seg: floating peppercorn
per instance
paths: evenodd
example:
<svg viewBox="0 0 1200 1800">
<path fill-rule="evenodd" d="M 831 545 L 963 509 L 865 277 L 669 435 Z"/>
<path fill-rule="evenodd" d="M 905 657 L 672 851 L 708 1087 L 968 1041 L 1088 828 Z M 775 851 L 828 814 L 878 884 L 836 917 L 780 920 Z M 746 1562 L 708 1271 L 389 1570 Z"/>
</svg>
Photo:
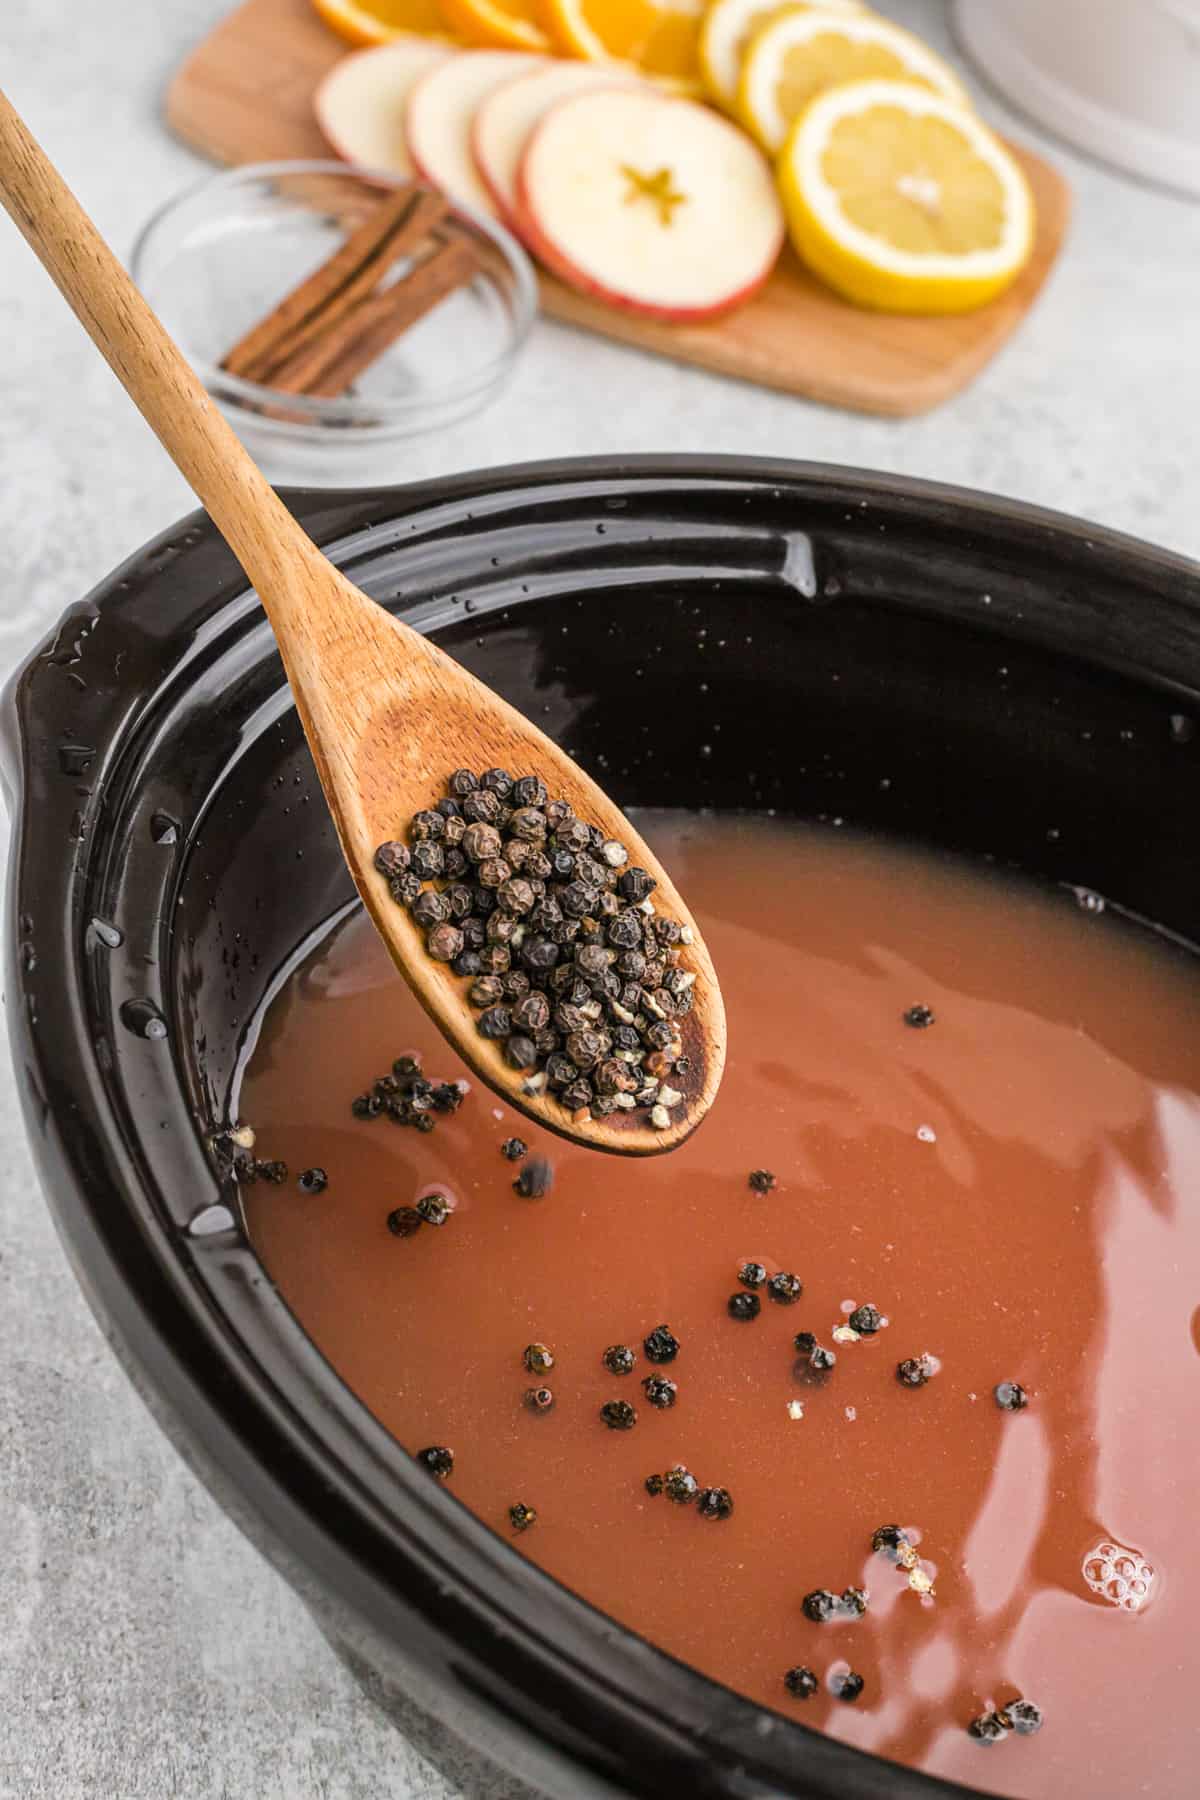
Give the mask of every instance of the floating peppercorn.
<svg viewBox="0 0 1200 1800">
<path fill-rule="evenodd" d="M 553 1410 L 555 1402 L 552 1390 L 544 1385 L 526 1390 L 524 1397 L 525 1404 L 528 1409 L 536 1414 L 546 1414 Z"/>
<path fill-rule="evenodd" d="M 1006 1728 L 999 1713 L 993 1711 L 979 1716 L 970 1721 L 967 1727 L 968 1734 L 979 1742 L 989 1745 L 1003 1740 L 1006 1735 Z"/>
<path fill-rule="evenodd" d="M 768 1297 L 774 1302 L 784 1305 L 794 1304 L 800 1298 L 803 1291 L 802 1283 L 794 1273 L 786 1272 L 779 1272 L 771 1276 L 767 1284 Z"/>
<path fill-rule="evenodd" d="M 1044 1720 L 1043 1710 L 1034 1703 L 1025 1699 L 1018 1699 L 1001 1708 L 999 1714 L 1002 1724 L 1005 1724 L 1019 1735 L 1031 1735 L 1040 1730 Z"/>
<path fill-rule="evenodd" d="M 904 1022 L 909 1026 L 916 1029 L 923 1029 L 932 1025 L 935 1021 L 935 1016 L 932 1010 L 926 1005 L 918 1003 L 906 1010 L 903 1016 Z"/>
<path fill-rule="evenodd" d="M 817 1344 L 810 1352 L 808 1358 L 808 1365 L 810 1373 L 816 1378 L 823 1378 L 835 1367 L 837 1359 L 835 1352 Z"/>
<path fill-rule="evenodd" d="M 443 1226 L 449 1218 L 452 1210 L 444 1194 L 435 1192 L 419 1197 L 415 1204 L 415 1208 L 423 1221 L 432 1226 Z"/>
<path fill-rule="evenodd" d="M 661 1376 L 649 1376 L 643 1379 L 643 1391 L 649 1404 L 659 1409 L 664 1410 L 673 1407 L 677 1398 L 677 1384 L 669 1378 Z"/>
<path fill-rule="evenodd" d="M 847 1321 L 850 1328 L 862 1335 L 874 1335 L 882 1326 L 882 1315 L 873 1304 L 865 1304 L 854 1308 Z"/>
<path fill-rule="evenodd" d="M 878 1554 L 884 1554 L 894 1561 L 899 1559 L 900 1552 L 911 1547 L 909 1538 L 898 1525 L 886 1525 L 877 1529 L 872 1536 L 872 1551 Z"/>
<path fill-rule="evenodd" d="M 860 1617 L 864 1615 L 868 1607 L 869 1597 L 865 1590 L 855 1587 L 848 1587 L 839 1598 L 842 1611 L 853 1617 Z"/>
<path fill-rule="evenodd" d="M 1001 1410 L 1014 1411 L 1022 1410 L 1028 1406 L 1028 1396 L 1025 1389 L 1018 1382 L 1004 1381 L 995 1386 L 994 1397 L 997 1405 Z"/>
<path fill-rule="evenodd" d="M 740 1264 L 738 1271 L 738 1280 L 746 1287 L 750 1289 L 756 1289 L 763 1286 L 768 1277 L 768 1272 L 763 1264 L 751 1261 Z"/>
<path fill-rule="evenodd" d="M 549 1194 L 553 1186 L 554 1176 L 553 1167 L 547 1159 L 539 1157 L 530 1159 L 521 1170 L 513 1184 L 514 1190 L 520 1197 L 530 1199 L 540 1199 Z"/>
<path fill-rule="evenodd" d="M 827 1623 L 836 1616 L 839 1610 L 838 1597 L 829 1590 L 820 1589 L 809 1592 L 802 1601 L 802 1609 L 806 1617 L 816 1623 Z"/>
<path fill-rule="evenodd" d="M 636 1359 L 634 1351 L 625 1345 L 612 1345 L 603 1352 L 602 1361 L 604 1366 L 609 1373 L 615 1375 L 627 1375 L 634 1369 Z"/>
<path fill-rule="evenodd" d="M 507 1161 L 520 1161 L 527 1153 L 527 1144 L 523 1139 L 514 1136 L 505 1140 L 501 1147 L 501 1154 Z"/>
<path fill-rule="evenodd" d="M 508 1515 L 510 1524 L 515 1532 L 522 1533 L 532 1527 L 537 1521 L 538 1516 L 535 1509 L 522 1502 L 516 1502 L 508 1508 Z"/>
<path fill-rule="evenodd" d="M 625 1431 L 632 1429 L 637 1421 L 636 1410 L 628 1401 L 617 1400 L 604 1403 L 600 1409 L 600 1419 L 610 1430 Z"/>
<path fill-rule="evenodd" d="M 849 1704 L 855 1702 L 864 1690 L 865 1682 L 862 1675 L 853 1670 L 831 1674 L 828 1679 L 831 1693 L 840 1700 Z"/>
<path fill-rule="evenodd" d="M 731 1516 L 733 1509 L 733 1500 L 727 1489 L 720 1487 L 709 1487 L 702 1490 L 697 1497 L 697 1509 L 701 1517 L 717 1521 L 724 1520 Z"/>
<path fill-rule="evenodd" d="M 288 1168 L 286 1162 L 279 1160 L 269 1160 L 257 1159 L 254 1164 L 254 1169 L 256 1177 L 278 1187 L 286 1181 L 288 1174 Z"/>
<path fill-rule="evenodd" d="M 663 1493 L 665 1484 L 662 1474 L 652 1474 L 645 1478 L 644 1486 L 646 1493 L 652 1497 L 657 1497 Z"/>
<path fill-rule="evenodd" d="M 666 1324 L 660 1324 L 643 1340 L 643 1349 L 648 1361 L 659 1365 L 672 1362 L 678 1354 L 680 1347 L 679 1343 Z"/>
<path fill-rule="evenodd" d="M 301 1192 L 310 1195 L 319 1194 L 325 1190 L 328 1185 L 328 1177 L 325 1170 L 317 1166 L 313 1166 L 301 1172 L 297 1184 Z"/>
<path fill-rule="evenodd" d="M 676 1465 L 664 1475 L 664 1490 L 668 1498 L 678 1504 L 684 1505 L 693 1503 L 699 1495 L 699 1484 L 695 1477 L 682 1465 Z"/>
<path fill-rule="evenodd" d="M 762 1196 L 773 1190 L 776 1185 L 776 1176 L 771 1172 L 764 1169 L 758 1169 L 751 1171 L 748 1180 L 748 1185 L 755 1194 Z"/>
<path fill-rule="evenodd" d="M 555 1358 L 549 1347 L 542 1343 L 536 1342 L 527 1345 L 522 1355 L 523 1363 L 527 1371 L 533 1374 L 547 1374 L 555 1365 Z"/>
<path fill-rule="evenodd" d="M 789 1694 L 796 1699 L 807 1700 L 819 1691 L 819 1682 L 812 1670 L 805 1666 L 801 1665 L 789 1669 L 784 1676 L 784 1684 Z"/>
<path fill-rule="evenodd" d="M 917 1357 L 904 1359 L 897 1365 L 897 1379 L 903 1385 L 910 1388 L 919 1388 L 927 1383 L 935 1371 L 931 1358 L 927 1355 L 923 1354 Z"/>
<path fill-rule="evenodd" d="M 454 1468 L 454 1455 L 452 1450 L 443 1446 L 430 1446 L 417 1453 L 416 1460 L 431 1474 L 440 1480 L 447 1480 Z"/>
<path fill-rule="evenodd" d="M 739 1291 L 728 1297 L 727 1310 L 730 1317 L 741 1322 L 748 1322 L 757 1318 L 761 1310 L 761 1302 L 756 1292 Z"/>
<path fill-rule="evenodd" d="M 388 1229 L 395 1236 L 405 1238 L 414 1235 L 424 1222 L 421 1214 L 413 1207 L 406 1206 L 397 1208 L 388 1213 L 386 1222 Z"/>
</svg>

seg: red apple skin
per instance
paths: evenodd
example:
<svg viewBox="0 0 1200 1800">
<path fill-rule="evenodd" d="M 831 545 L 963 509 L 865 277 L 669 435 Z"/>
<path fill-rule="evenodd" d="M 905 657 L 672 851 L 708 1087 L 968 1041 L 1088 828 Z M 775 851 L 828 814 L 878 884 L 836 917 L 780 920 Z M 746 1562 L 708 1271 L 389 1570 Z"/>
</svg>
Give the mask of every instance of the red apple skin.
<svg viewBox="0 0 1200 1800">
<path fill-rule="evenodd" d="M 746 302 L 763 287 L 773 271 L 783 246 L 785 231 L 781 229 L 776 243 L 762 270 L 739 290 L 715 303 L 688 308 L 654 305 L 611 291 L 592 276 L 577 268 L 545 237 L 538 224 L 527 181 L 528 147 L 518 172 L 519 215 L 514 227 L 525 246 L 549 271 L 574 289 L 593 297 L 618 310 L 637 316 L 677 323 L 699 323 L 728 313 Z"/>
<path fill-rule="evenodd" d="M 520 223 L 510 204 L 491 178 L 479 148 L 478 112 L 472 119 L 470 131 L 470 148 L 477 172 L 502 224 L 520 238 L 522 234 Z"/>
</svg>

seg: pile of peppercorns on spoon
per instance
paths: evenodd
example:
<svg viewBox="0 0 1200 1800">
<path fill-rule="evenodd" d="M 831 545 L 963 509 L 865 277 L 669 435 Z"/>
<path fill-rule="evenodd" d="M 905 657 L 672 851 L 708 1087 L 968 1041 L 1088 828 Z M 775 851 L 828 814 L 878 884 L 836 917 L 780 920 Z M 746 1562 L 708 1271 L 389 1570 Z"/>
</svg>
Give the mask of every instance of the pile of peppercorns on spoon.
<svg viewBox="0 0 1200 1800">
<path fill-rule="evenodd" d="M 498 1044 L 526 1099 L 548 1098 L 576 1124 L 624 1113 L 637 1115 L 656 1132 L 670 1132 L 687 1097 L 690 1063 L 682 1031 L 695 1002 L 697 971 L 687 963 L 694 929 L 656 910 L 656 877 L 631 862 L 626 845 L 577 816 L 567 799 L 551 799 L 543 779 L 492 768 L 480 775 L 463 768 L 451 774 L 446 795 L 410 819 L 406 837 L 379 845 L 374 865 L 423 933 L 427 955 L 466 981 L 480 1036 Z"/>
</svg>

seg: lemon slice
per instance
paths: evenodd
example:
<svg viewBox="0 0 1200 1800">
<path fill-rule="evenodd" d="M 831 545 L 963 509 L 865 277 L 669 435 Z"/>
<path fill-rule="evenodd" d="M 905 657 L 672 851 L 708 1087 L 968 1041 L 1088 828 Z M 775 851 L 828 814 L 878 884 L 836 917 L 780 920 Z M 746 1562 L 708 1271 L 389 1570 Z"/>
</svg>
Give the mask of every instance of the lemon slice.
<svg viewBox="0 0 1200 1800">
<path fill-rule="evenodd" d="M 743 59 L 737 102 L 743 121 L 771 154 L 780 151 L 792 122 L 817 95 L 837 84 L 866 79 L 910 80 L 966 106 L 968 97 L 954 72 L 914 34 L 874 16 L 842 17 L 817 10 L 784 12 L 755 34 Z"/>
<path fill-rule="evenodd" d="M 753 35 L 784 11 L 807 12 L 818 9 L 839 14 L 860 14 L 867 10 L 862 0 L 813 0 L 812 5 L 800 0 L 748 0 L 711 0 L 701 26 L 698 48 L 701 73 L 709 96 L 728 110 L 734 110 L 743 55 Z"/>
<path fill-rule="evenodd" d="M 892 312 L 953 314 L 980 306 L 1009 286 L 1029 259 L 1036 218 L 1031 193 L 1020 166 L 972 110 L 907 81 L 867 81 L 835 87 L 812 102 L 795 124 L 778 164 L 778 177 L 794 245 L 809 267 L 856 304 Z"/>
</svg>

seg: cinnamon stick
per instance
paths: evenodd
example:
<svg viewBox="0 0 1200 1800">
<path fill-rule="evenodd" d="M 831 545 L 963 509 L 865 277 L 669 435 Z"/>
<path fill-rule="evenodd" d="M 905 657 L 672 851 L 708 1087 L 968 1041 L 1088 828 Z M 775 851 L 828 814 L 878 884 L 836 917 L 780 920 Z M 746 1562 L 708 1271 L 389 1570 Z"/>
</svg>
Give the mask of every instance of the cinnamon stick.
<svg viewBox="0 0 1200 1800">
<path fill-rule="evenodd" d="M 288 294 L 226 354 L 221 366 L 231 373 L 264 381 L 277 365 L 321 333 L 331 311 L 335 322 L 369 292 L 395 260 L 414 249 L 447 214 L 445 200 L 410 182 L 374 210 L 331 257 Z"/>
<path fill-rule="evenodd" d="M 465 284 L 479 268 L 472 247 L 463 239 L 442 240 L 431 254 L 388 288 L 351 306 L 330 328 L 299 349 L 272 373 L 272 386 L 283 392 L 333 398 L 342 392 L 401 335 L 455 289 Z"/>
</svg>

